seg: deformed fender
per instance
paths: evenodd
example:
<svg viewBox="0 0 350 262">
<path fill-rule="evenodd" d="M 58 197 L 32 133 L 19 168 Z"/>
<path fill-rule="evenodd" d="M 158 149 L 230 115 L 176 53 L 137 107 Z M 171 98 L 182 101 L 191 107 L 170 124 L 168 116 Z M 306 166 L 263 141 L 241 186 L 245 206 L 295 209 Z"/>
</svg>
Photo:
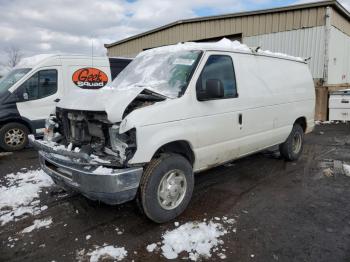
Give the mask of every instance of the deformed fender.
<svg viewBox="0 0 350 262">
<path fill-rule="evenodd" d="M 137 149 L 133 157 L 129 162 L 129 164 L 138 164 L 150 162 L 155 153 L 163 146 L 169 143 L 179 141 L 186 141 L 191 148 L 196 160 L 195 145 L 193 142 L 196 140 L 196 130 L 194 126 L 185 128 L 180 124 L 176 121 L 177 122 L 170 122 L 162 124 L 152 125 L 148 126 L 144 126 L 137 128 L 136 136 L 137 138 Z"/>
</svg>

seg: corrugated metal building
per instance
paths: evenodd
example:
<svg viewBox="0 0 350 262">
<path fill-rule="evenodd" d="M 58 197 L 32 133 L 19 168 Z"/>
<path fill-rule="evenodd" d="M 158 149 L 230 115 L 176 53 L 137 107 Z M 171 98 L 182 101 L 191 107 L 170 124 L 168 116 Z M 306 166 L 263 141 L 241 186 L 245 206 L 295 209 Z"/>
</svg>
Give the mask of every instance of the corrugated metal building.
<svg viewBox="0 0 350 262">
<path fill-rule="evenodd" d="M 234 40 L 238 40 L 252 47 L 260 46 L 262 49 L 285 53 L 306 58 L 311 57 L 309 64 L 316 84 L 317 101 L 316 118 L 320 120 L 327 120 L 328 92 L 350 86 L 350 14 L 338 1 L 323 1 L 272 9 L 263 10 L 182 20 L 124 39 L 114 43 L 105 45 L 109 56 L 125 56 L 132 57 L 144 50 L 156 47 L 188 41 L 205 42 L 217 41 L 224 37 Z"/>
</svg>

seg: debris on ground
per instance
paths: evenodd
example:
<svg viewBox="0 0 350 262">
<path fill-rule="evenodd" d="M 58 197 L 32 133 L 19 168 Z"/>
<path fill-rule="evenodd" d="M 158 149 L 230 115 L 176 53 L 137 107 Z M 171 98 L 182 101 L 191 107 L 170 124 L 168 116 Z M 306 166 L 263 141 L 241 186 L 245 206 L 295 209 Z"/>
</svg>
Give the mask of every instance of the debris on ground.
<svg viewBox="0 0 350 262">
<path fill-rule="evenodd" d="M 334 175 L 334 173 L 332 169 L 330 168 L 328 168 L 324 170 L 323 171 L 324 176 L 329 177 L 333 177 Z"/>
<path fill-rule="evenodd" d="M 29 233 L 36 229 L 39 229 L 43 227 L 48 228 L 52 223 L 52 219 L 51 217 L 49 218 L 38 220 L 34 220 L 33 225 L 32 225 L 28 227 L 23 230 L 22 229 L 22 233 Z"/>
<path fill-rule="evenodd" d="M 127 252 L 124 247 L 118 247 L 110 245 L 105 244 L 103 247 L 99 247 L 95 250 L 87 254 L 90 258 L 90 262 L 106 261 L 104 260 L 109 259 L 119 261 L 123 260 L 127 255 Z"/>
<path fill-rule="evenodd" d="M 0 187 L 0 223 L 3 225 L 11 221 L 20 219 L 22 217 L 27 214 L 36 215 L 47 209 L 47 207 L 40 205 L 39 195 L 42 190 L 53 185 L 52 179 L 41 170 L 34 170 L 26 172 L 19 172 L 15 174 L 7 174 L 2 181 L 4 185 Z"/>
<path fill-rule="evenodd" d="M 122 230 L 117 227 L 116 226 L 115 231 L 116 231 L 118 235 L 122 235 L 123 234 L 123 230 Z"/>
</svg>

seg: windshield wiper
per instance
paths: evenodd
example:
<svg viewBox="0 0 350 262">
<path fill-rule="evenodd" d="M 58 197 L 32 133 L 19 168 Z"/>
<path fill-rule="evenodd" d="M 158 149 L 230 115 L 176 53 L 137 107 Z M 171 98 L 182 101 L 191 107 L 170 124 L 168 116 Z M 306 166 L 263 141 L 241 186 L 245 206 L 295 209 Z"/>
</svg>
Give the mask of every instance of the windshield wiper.
<svg viewBox="0 0 350 262">
<path fill-rule="evenodd" d="M 162 99 L 173 99 L 173 97 L 168 96 L 158 92 L 158 91 L 154 89 L 149 85 L 137 83 L 138 84 L 133 84 L 133 86 L 138 87 L 142 87 L 146 90 L 150 92 L 150 94 L 158 97 Z"/>
<path fill-rule="evenodd" d="M 157 92 L 156 92 L 150 88 L 145 88 L 145 92 L 146 90 L 149 94 L 150 95 L 157 97 L 163 100 L 166 99 L 170 99 L 172 98 L 165 95 L 161 94 Z"/>
</svg>

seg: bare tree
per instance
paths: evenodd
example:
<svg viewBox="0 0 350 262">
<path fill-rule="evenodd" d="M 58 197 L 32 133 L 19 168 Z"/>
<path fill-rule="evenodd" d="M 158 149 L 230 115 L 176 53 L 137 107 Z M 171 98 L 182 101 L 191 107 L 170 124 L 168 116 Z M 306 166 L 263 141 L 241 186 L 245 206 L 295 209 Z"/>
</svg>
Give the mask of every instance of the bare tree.
<svg viewBox="0 0 350 262">
<path fill-rule="evenodd" d="M 7 57 L 7 66 L 12 69 L 13 68 L 19 63 L 23 55 L 21 51 L 18 47 L 14 46 L 11 46 L 5 49 L 5 50 Z"/>
</svg>

